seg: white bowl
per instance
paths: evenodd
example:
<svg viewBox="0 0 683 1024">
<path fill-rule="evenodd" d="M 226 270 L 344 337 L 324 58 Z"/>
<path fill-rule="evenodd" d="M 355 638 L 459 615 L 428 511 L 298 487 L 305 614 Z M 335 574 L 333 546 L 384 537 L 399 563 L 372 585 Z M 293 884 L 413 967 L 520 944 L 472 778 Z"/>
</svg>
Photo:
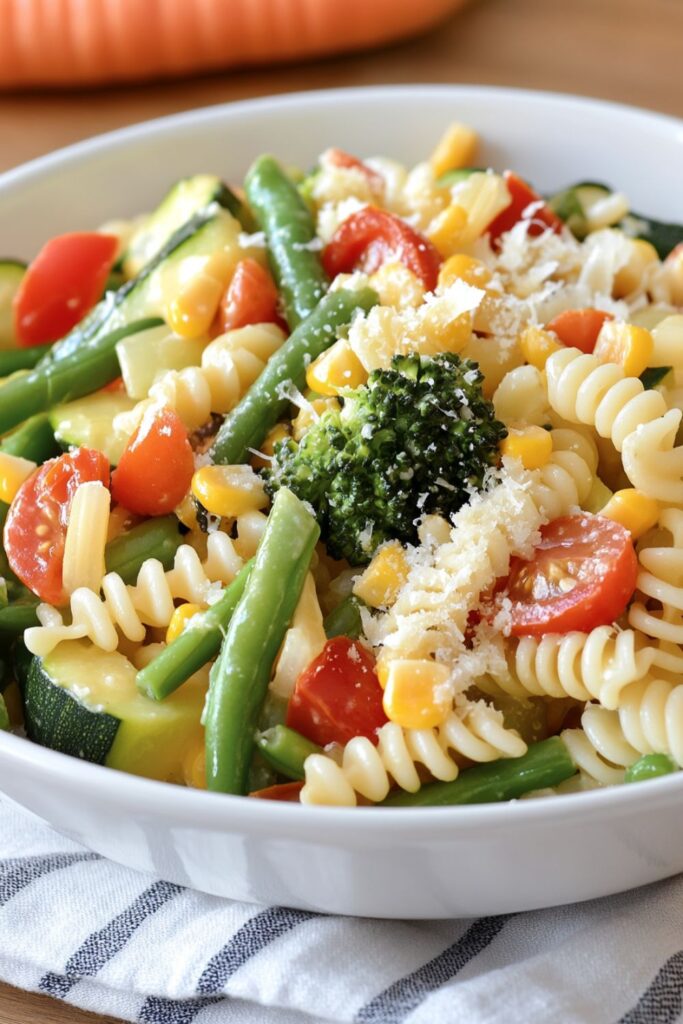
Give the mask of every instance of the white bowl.
<svg viewBox="0 0 683 1024">
<path fill-rule="evenodd" d="M 110 858 L 188 886 L 229 897 L 353 915 L 413 918 L 467 916 L 525 910 L 610 894 L 666 877 L 683 869 L 683 775 L 616 789 L 531 801 L 445 809 L 326 809 L 265 802 L 205 793 L 141 779 L 78 761 L 0 732 L 0 789 L 65 834 Z M 604 180 L 627 192 L 637 210 L 682 222 L 683 122 L 610 104 L 547 94 L 473 87 L 403 86 L 303 94 L 221 106 L 159 120 L 87 141 L 0 176 L 0 247 L 5 255 L 30 256 L 45 238 L 61 231 L 89 228 L 105 220 L 151 207 L 174 178 L 204 170 L 238 182 L 254 155 L 270 150 L 286 161 L 308 166 L 325 146 L 337 145 L 362 155 L 385 154 L 409 162 L 424 158 L 447 123 L 456 118 L 474 125 L 484 137 L 484 160 L 497 167 L 512 166 L 542 189 L 553 189 L 580 179 Z"/>
</svg>

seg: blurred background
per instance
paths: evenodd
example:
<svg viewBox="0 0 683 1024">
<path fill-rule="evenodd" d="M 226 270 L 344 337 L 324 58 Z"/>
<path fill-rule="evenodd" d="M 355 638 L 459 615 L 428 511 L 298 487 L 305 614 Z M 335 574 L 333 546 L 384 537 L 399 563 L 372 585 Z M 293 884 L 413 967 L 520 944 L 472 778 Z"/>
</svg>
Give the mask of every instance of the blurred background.
<svg viewBox="0 0 683 1024">
<path fill-rule="evenodd" d="M 89 44 L 81 17 L 85 7 L 70 0 L 0 0 L 0 15 L 29 50 L 38 40 L 29 23 L 20 23 L 34 6 L 43 45 L 60 57 L 54 64 L 38 51 L 33 70 L 9 53 L 11 30 L 0 35 L 0 171 L 78 139 L 145 119 L 214 103 L 288 91 L 384 83 L 437 82 L 493 84 L 578 93 L 635 104 L 683 117 L 683 96 L 679 76 L 683 30 L 682 0 L 501 0 L 402 0 L 315 0 L 282 0 L 283 7 L 315 9 L 318 35 L 298 36 L 291 19 L 281 25 L 284 42 L 278 40 L 278 24 L 248 26 L 258 42 L 250 50 L 240 46 L 238 25 L 217 25 L 211 40 L 211 26 L 199 26 L 205 35 L 178 32 L 179 38 L 168 40 L 167 78 L 114 84 L 12 86 L 37 74 L 59 80 L 77 66 L 69 62 L 58 23 L 48 23 L 45 12 L 72 8 L 78 16 L 71 28 L 82 51 Z M 84 58 L 80 76 L 101 79 L 111 75 L 144 74 L 146 53 L 155 38 L 155 19 L 168 0 L 88 0 L 116 13 L 118 35 L 114 41 L 110 24 L 104 41 L 93 38 L 101 50 Z M 259 44 L 279 57 L 254 66 L 188 73 L 185 69 L 204 60 L 238 62 L 258 55 Z M 262 18 L 264 8 L 276 9 L 279 0 L 215 0 L 227 16 L 234 2 Z M 296 60 L 287 53 L 358 45 L 365 39 L 373 48 Z M 133 39 L 127 39 L 121 4 L 140 13 Z M 336 5 L 344 10 L 344 18 L 324 25 L 320 12 Z M 115 40 L 120 68 L 116 69 L 109 51 Z M 366 12 L 359 27 L 355 9 Z M 396 42 L 396 34 L 413 33 Z"/>
</svg>

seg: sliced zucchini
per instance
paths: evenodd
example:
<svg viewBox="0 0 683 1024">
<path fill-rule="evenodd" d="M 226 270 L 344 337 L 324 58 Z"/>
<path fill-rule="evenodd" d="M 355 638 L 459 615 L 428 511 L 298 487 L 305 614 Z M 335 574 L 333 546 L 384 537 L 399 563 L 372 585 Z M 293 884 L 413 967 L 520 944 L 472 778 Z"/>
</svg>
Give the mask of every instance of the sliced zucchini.
<svg viewBox="0 0 683 1024">
<path fill-rule="evenodd" d="M 208 336 L 195 339 L 183 338 L 171 332 L 166 324 L 125 338 L 117 345 L 116 350 L 127 394 L 133 399 L 142 399 L 147 397 L 150 388 L 160 373 L 170 370 L 180 370 L 190 366 L 199 366 L 204 349 L 209 341 Z"/>
<path fill-rule="evenodd" d="M 217 177 L 212 175 L 197 175 L 179 181 L 173 186 L 153 213 L 145 219 L 129 240 L 127 248 L 122 258 L 122 269 L 126 278 L 133 278 L 167 243 L 173 234 L 193 216 L 214 202 L 226 209 L 234 216 L 239 218 L 241 203 L 231 190 Z"/>
<path fill-rule="evenodd" d="M 626 234 L 642 239 L 653 245 L 660 258 L 664 259 L 679 245 L 683 242 L 683 225 L 668 223 L 644 216 L 644 215 L 632 212 L 619 225 Z"/>
<path fill-rule="evenodd" d="M 0 350 L 14 347 L 16 343 L 13 329 L 12 302 L 21 281 L 26 271 L 26 264 L 17 260 L 3 259 L 0 262 Z"/>
<path fill-rule="evenodd" d="M 446 171 L 437 178 L 436 185 L 443 187 L 450 187 L 463 181 L 476 172 L 485 172 L 486 168 L 473 167 L 469 168 L 456 168 Z"/>
<path fill-rule="evenodd" d="M 102 451 L 107 457 L 112 465 L 117 465 L 129 438 L 128 432 L 116 432 L 113 427 L 114 417 L 120 413 L 129 412 L 136 403 L 123 392 L 101 391 L 55 407 L 49 413 L 49 420 L 56 439 L 64 449 L 74 446 L 84 446 Z"/>
<path fill-rule="evenodd" d="M 228 212 L 215 203 L 194 216 L 175 232 L 160 252 L 132 279 L 115 292 L 108 293 L 86 318 L 61 340 L 55 344 L 39 365 L 55 360 L 59 360 L 96 341 L 104 335 L 138 320 L 164 315 L 164 285 L 187 257 L 210 254 L 222 249 L 233 255 L 235 263 L 246 254 L 239 246 L 240 223 Z"/>
<path fill-rule="evenodd" d="M 27 677 L 24 695 L 26 733 L 31 740 L 54 750 L 133 774 L 166 781 L 182 782 L 182 761 L 189 748 L 201 742 L 203 732 L 200 721 L 207 685 L 200 679 L 192 678 L 161 704 L 139 694 L 135 683 L 136 669 L 120 652 L 106 653 L 81 640 L 61 643 L 46 659 L 34 658 Z"/>
</svg>

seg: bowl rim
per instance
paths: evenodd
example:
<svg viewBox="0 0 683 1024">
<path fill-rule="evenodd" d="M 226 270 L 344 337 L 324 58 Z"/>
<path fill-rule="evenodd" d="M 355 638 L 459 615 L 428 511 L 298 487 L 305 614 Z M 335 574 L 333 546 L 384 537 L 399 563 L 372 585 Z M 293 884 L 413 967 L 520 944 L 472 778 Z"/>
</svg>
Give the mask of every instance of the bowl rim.
<svg viewBox="0 0 683 1024">
<path fill-rule="evenodd" d="M 280 835 L 332 845 L 342 837 L 347 844 L 365 844 L 371 837 L 382 842 L 388 833 L 414 836 L 416 842 L 451 839 L 455 828 L 466 836 L 478 836 L 482 829 L 495 832 L 502 828 L 548 826 L 554 822 L 628 815 L 647 806 L 649 810 L 679 802 L 683 782 L 683 772 L 649 781 L 649 785 L 625 785 L 536 799 L 451 807 L 355 808 L 295 805 L 198 790 L 135 776 L 42 747 L 16 734 L 0 732 L 0 763 L 33 779 L 48 778 L 52 784 L 78 788 L 91 798 L 152 818 L 160 816 L 175 822 L 259 833 L 278 829 Z M 61 168 L 153 136 L 232 116 L 330 105 L 349 98 L 395 99 L 449 95 L 459 99 L 522 100 L 534 105 L 616 114 L 683 135 L 683 119 L 636 106 L 559 92 L 490 86 L 420 83 L 393 85 L 361 86 L 284 93 L 211 105 L 158 117 L 86 138 L 0 173 L 0 199 L 50 175 Z"/>
</svg>

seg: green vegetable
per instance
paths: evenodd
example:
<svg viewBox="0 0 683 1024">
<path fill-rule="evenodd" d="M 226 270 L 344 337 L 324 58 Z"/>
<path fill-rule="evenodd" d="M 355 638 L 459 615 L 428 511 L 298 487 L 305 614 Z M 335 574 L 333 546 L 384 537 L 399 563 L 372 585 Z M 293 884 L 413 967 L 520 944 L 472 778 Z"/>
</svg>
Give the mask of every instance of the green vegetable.
<svg viewBox="0 0 683 1024">
<path fill-rule="evenodd" d="M 55 439 L 47 414 L 41 413 L 32 417 L 11 433 L 6 435 L 0 443 L 0 451 L 31 460 L 37 463 L 42 463 L 48 459 L 60 453 L 60 448 Z M 0 407 L 2 401 L 0 396 Z"/>
<path fill-rule="evenodd" d="M 619 225 L 628 234 L 651 243 L 661 259 L 665 259 L 679 244 L 683 243 L 683 225 L 668 223 L 651 218 L 632 211 Z"/>
<path fill-rule="evenodd" d="M 166 571 L 172 567 L 175 554 L 182 540 L 178 527 L 178 521 L 175 516 L 153 518 L 142 523 L 109 542 L 105 550 L 106 572 L 117 572 L 127 584 L 134 584 L 140 570 L 146 560 L 153 558 L 161 562 Z"/>
<path fill-rule="evenodd" d="M 276 496 L 245 591 L 232 617 L 220 655 L 212 669 L 206 714 L 206 761 L 207 785 L 210 790 L 241 794 L 246 791 L 257 723 L 266 694 L 273 664 L 298 601 L 319 532 L 317 524 L 305 507 L 291 492 L 284 489 Z"/>
<path fill-rule="evenodd" d="M 214 175 L 198 175 L 177 181 L 153 213 L 146 217 L 130 239 L 121 262 L 125 277 L 132 278 L 163 249 L 176 231 L 184 226 L 188 220 L 214 203 L 226 209 L 238 220 L 243 207 L 236 195 Z"/>
<path fill-rule="evenodd" d="M 577 770 L 561 737 L 551 737 L 531 746 L 523 756 L 513 759 L 504 759 L 466 769 L 454 782 L 436 782 L 423 786 L 417 793 L 394 792 L 383 801 L 381 806 L 439 806 L 495 802 L 511 800 L 537 789 L 555 786 L 575 774 Z"/>
<path fill-rule="evenodd" d="M 23 348 L 0 350 L 0 378 L 8 376 L 18 371 L 32 369 L 44 356 L 50 349 L 52 345 L 42 345 Z"/>
<path fill-rule="evenodd" d="M 85 641 L 62 642 L 47 658 L 33 658 L 29 669 L 24 692 L 26 733 L 31 740 L 49 748 L 135 774 L 168 781 L 181 781 L 183 755 L 202 740 L 200 720 L 205 690 L 201 684 L 189 684 L 162 705 L 150 701 L 136 690 L 134 666 L 119 652 L 104 652 Z"/>
<path fill-rule="evenodd" d="M 660 753 L 646 754 L 632 764 L 626 771 L 624 781 L 628 783 L 643 781 L 672 773 L 678 770 L 678 767 L 670 756 Z"/>
<path fill-rule="evenodd" d="M 150 327 L 160 321 L 154 320 L 140 320 L 121 327 L 108 334 L 99 335 L 85 347 L 64 358 L 40 365 L 27 374 L 10 380 L 0 388 L 0 434 L 5 432 L 34 414 L 48 410 L 59 403 L 88 394 L 107 384 L 119 375 L 119 366 L 115 350 L 117 342 L 126 335 Z"/>
<path fill-rule="evenodd" d="M 640 375 L 640 379 L 645 389 L 653 389 L 663 381 L 672 369 L 672 367 L 649 367 Z"/>
<path fill-rule="evenodd" d="M 584 239 L 588 233 L 588 225 L 584 209 L 579 198 L 576 188 L 572 187 L 561 191 L 552 196 L 547 200 L 547 204 L 560 219 L 564 221 L 577 239 Z"/>
<path fill-rule="evenodd" d="M 0 264 L 0 349 L 12 348 L 17 344 L 14 335 L 13 312 L 13 300 L 26 271 L 26 264 L 13 259 L 1 259 Z M 5 375 L 0 371 L 0 376 Z"/>
<path fill-rule="evenodd" d="M 344 599 L 336 608 L 331 611 L 324 621 L 324 627 L 326 635 L 329 639 L 340 635 L 355 639 L 359 637 L 362 631 L 362 625 L 360 611 L 362 604 L 353 594 Z"/>
<path fill-rule="evenodd" d="M 10 722 L 9 715 L 4 698 L 0 693 L 0 731 L 9 731 L 10 727 Z"/>
<path fill-rule="evenodd" d="M 233 582 L 226 587 L 220 599 L 203 612 L 197 614 L 178 637 L 165 647 L 158 656 L 137 674 L 137 688 L 148 697 L 158 701 L 164 700 L 192 675 L 216 656 L 220 649 L 222 641 L 235 609 L 244 591 L 253 563 L 249 562 L 243 568 Z"/>
<path fill-rule="evenodd" d="M 296 187 L 273 157 L 263 155 L 252 166 L 245 179 L 245 188 L 251 208 L 260 226 L 266 234 L 272 268 L 283 298 L 287 320 L 292 330 L 314 311 L 327 289 L 329 282 L 318 255 L 310 246 L 315 244 L 316 232 L 311 213 Z"/>
<path fill-rule="evenodd" d="M 297 732 L 283 725 L 279 725 L 258 734 L 256 740 L 256 745 L 262 757 L 279 773 L 292 780 L 303 780 L 305 776 L 304 765 L 306 758 L 312 754 L 322 754 L 324 749 L 310 741 Z"/>
<path fill-rule="evenodd" d="M 136 400 L 147 398 L 151 387 L 162 373 L 168 370 L 180 370 L 190 366 L 200 366 L 203 352 L 206 346 L 206 337 L 194 338 L 187 338 L 174 334 L 165 323 L 160 326 L 129 336 L 118 343 L 116 351 L 127 395 Z"/>
<path fill-rule="evenodd" d="M 328 410 L 306 432 L 299 444 L 288 438 L 276 445 L 274 460 L 263 474 L 269 494 L 285 485 L 315 509 L 323 537 L 331 555 L 360 565 L 369 561 L 379 544 L 389 539 L 415 543 L 419 518 L 423 514 L 438 513 L 448 517 L 469 500 L 472 488 L 480 487 L 487 469 L 499 461 L 498 442 L 507 434 L 503 425 L 495 419 L 493 405 L 482 396 L 482 376 L 476 364 L 445 352 L 435 357 L 395 356 L 390 369 L 373 371 L 366 385 L 346 394 L 342 411 Z"/>
<path fill-rule="evenodd" d="M 49 420 L 57 440 L 63 448 L 86 446 L 103 452 L 112 465 L 117 465 L 130 437 L 128 432 L 114 430 L 114 419 L 117 415 L 130 411 L 136 403 L 124 392 L 104 390 L 54 407 L 49 414 Z"/>
<path fill-rule="evenodd" d="M 39 603 L 38 599 L 28 600 L 16 600 L 0 610 L 0 637 L 4 634 L 10 634 L 14 635 L 22 633 L 25 629 L 40 625 L 37 616 L 37 608 Z"/>
<path fill-rule="evenodd" d="M 436 179 L 436 185 L 443 187 L 450 187 L 465 180 L 474 173 L 481 172 L 485 172 L 486 168 L 479 168 L 474 167 L 470 168 L 463 168 L 451 169 L 445 172 Z"/>
<path fill-rule="evenodd" d="M 138 274 L 115 292 L 109 292 L 86 317 L 63 338 L 55 343 L 39 365 L 41 366 L 70 357 L 77 352 L 86 351 L 91 345 L 96 345 L 103 336 L 137 321 L 161 317 L 165 313 L 163 280 L 185 257 L 210 255 L 220 249 L 234 249 L 240 233 L 240 225 L 228 212 L 215 205 L 200 211 L 174 232 L 162 249 L 142 268 Z"/>
<path fill-rule="evenodd" d="M 336 340 L 338 330 L 348 324 L 357 308 L 367 312 L 377 301 L 377 295 L 369 288 L 356 291 L 339 290 L 327 294 L 312 314 L 296 328 L 284 344 L 270 359 L 260 376 L 233 410 L 229 413 L 219 431 L 210 454 L 215 463 L 234 464 L 245 461 L 250 448 L 258 448 L 270 429 L 288 408 L 287 389 L 293 385 L 300 390 L 305 387 L 306 367 Z"/>
</svg>

